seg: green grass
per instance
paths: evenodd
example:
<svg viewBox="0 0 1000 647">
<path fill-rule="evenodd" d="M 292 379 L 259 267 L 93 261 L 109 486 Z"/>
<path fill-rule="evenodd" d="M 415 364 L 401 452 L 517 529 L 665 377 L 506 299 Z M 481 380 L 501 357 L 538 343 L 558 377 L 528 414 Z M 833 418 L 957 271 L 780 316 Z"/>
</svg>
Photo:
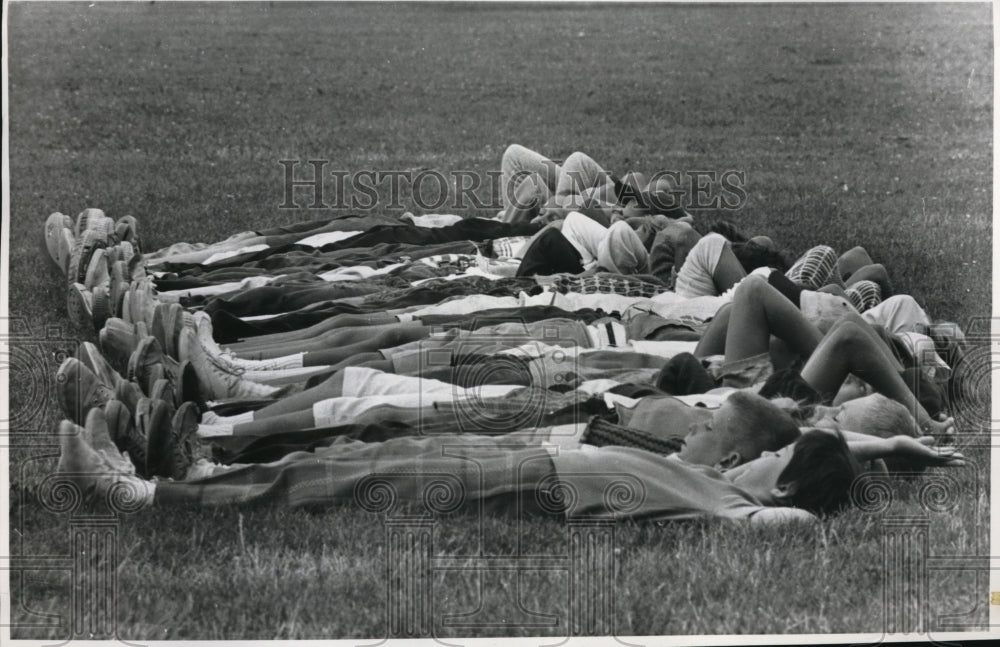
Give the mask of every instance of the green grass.
<svg viewBox="0 0 1000 647">
<path fill-rule="evenodd" d="M 66 517 L 43 512 L 34 498 L 40 481 L 55 467 L 46 445 L 60 416 L 52 392 L 54 326 L 69 340 L 93 337 L 67 325 L 62 280 L 38 246 L 45 215 L 96 206 L 113 216 L 136 215 L 147 248 L 182 240 L 215 240 L 236 231 L 323 215 L 307 209 L 278 210 L 283 197 L 281 159 L 325 158 L 340 169 L 495 170 L 505 145 L 516 141 L 559 157 L 584 149 L 611 170 L 734 169 L 747 172 L 748 203 L 738 212 L 703 214 L 735 220 L 747 231 L 769 235 L 796 252 L 821 242 L 842 250 L 860 243 L 888 267 L 897 291 L 913 294 L 934 316 L 963 322 L 991 315 L 992 21 L 989 5 L 725 6 L 358 6 L 12 3 L 9 8 L 11 175 L 10 315 L 25 323 L 39 355 L 11 366 L 11 399 L 16 445 L 10 462 L 12 555 L 66 555 Z M 378 517 L 341 508 L 324 514 L 276 510 L 155 512 L 121 519 L 117 571 L 119 636 L 130 639 L 375 637 L 385 635 L 385 531 Z M 622 525 L 617 529 L 614 630 L 619 634 L 881 632 L 882 515 L 856 511 L 827 522 L 820 531 L 757 531 L 723 524 Z M 434 575 L 434 635 L 565 635 L 566 573 L 528 572 L 517 578 L 447 570 Z M 987 554 L 989 450 L 972 445 L 967 451 L 978 469 L 957 470 L 958 507 L 929 517 L 932 555 Z M 66 575 L 36 571 L 12 576 L 14 636 L 29 638 L 66 637 L 70 598 Z M 484 519 L 481 547 L 475 518 L 454 516 L 436 524 L 438 554 L 513 554 L 517 547 L 510 519 Z M 986 581 L 971 572 L 934 573 L 929 588 L 934 617 L 968 612 L 967 624 L 985 624 Z M 559 523 L 530 519 L 521 528 L 525 553 L 561 555 L 566 529 Z M 918 514 L 917 485 L 901 484 L 891 514 Z M 483 627 L 447 627 L 442 618 L 476 608 L 482 591 Z M 524 627 L 512 599 L 530 611 L 559 618 L 555 627 Z M 64 619 L 54 628 L 27 628 L 35 612 L 60 614 Z"/>
</svg>

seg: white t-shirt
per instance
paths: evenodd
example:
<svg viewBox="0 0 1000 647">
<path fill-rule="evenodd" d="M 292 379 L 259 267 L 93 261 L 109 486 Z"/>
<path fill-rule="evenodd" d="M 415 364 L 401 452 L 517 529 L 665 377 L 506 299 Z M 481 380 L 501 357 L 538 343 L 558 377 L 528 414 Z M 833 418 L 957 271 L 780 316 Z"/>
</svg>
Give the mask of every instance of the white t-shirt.
<svg viewBox="0 0 1000 647">
<path fill-rule="evenodd" d="M 561 232 L 580 254 L 582 258 L 582 264 L 585 270 L 596 266 L 600 242 L 606 237 L 608 229 L 590 218 L 578 212 L 571 212 L 565 219 L 562 226 Z"/>
</svg>

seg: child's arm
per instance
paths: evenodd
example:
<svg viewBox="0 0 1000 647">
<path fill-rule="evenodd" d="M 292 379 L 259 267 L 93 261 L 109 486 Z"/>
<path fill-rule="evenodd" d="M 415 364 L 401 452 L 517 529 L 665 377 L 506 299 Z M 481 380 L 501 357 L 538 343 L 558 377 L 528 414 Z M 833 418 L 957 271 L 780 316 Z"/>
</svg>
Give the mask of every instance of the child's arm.
<svg viewBox="0 0 1000 647">
<path fill-rule="evenodd" d="M 931 437 L 914 438 L 900 435 L 885 439 L 868 437 L 862 440 L 847 438 L 848 446 L 857 459 L 862 462 L 887 458 L 901 458 L 931 466 L 961 466 L 965 464 L 964 457 L 953 447 L 933 447 L 935 440 Z"/>
</svg>

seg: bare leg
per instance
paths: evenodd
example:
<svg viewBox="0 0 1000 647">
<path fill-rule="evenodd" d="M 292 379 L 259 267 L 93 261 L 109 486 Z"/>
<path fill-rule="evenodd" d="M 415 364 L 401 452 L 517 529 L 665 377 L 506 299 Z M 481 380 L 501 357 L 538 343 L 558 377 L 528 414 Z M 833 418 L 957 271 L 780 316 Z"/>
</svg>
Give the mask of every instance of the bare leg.
<svg viewBox="0 0 1000 647">
<path fill-rule="evenodd" d="M 724 354 L 728 326 L 733 305 L 732 303 L 727 303 L 718 310 L 702 337 L 699 341 L 693 354 L 699 358 L 714 355 Z"/>
<path fill-rule="evenodd" d="M 954 420 L 950 418 L 942 422 L 934 421 L 921 405 L 900 376 L 885 359 L 870 336 L 859 326 L 852 322 L 845 322 L 832 329 L 819 345 L 802 370 L 802 378 L 820 393 L 828 396 L 837 392 L 849 373 L 863 380 L 880 393 L 905 405 L 914 416 L 923 432 L 937 436 L 944 436 L 954 432 Z"/>
<path fill-rule="evenodd" d="M 838 269 L 841 275 L 845 280 L 862 267 L 873 264 L 874 262 L 866 250 L 863 247 L 857 246 L 841 254 L 837 262 Z"/>
<path fill-rule="evenodd" d="M 883 300 L 893 295 L 892 286 L 886 268 L 881 264 L 870 264 L 855 271 L 845 283 L 849 286 L 861 280 L 868 280 L 878 284 L 881 289 Z"/>
<path fill-rule="evenodd" d="M 719 260 L 713 273 L 712 279 L 718 294 L 724 293 L 745 277 L 748 275 L 732 250 L 731 244 L 727 242 L 723 247 Z"/>
<path fill-rule="evenodd" d="M 886 340 L 881 337 L 860 315 L 854 312 L 850 312 L 842 317 L 839 321 L 832 326 L 828 334 L 834 329 L 844 324 L 849 322 L 858 326 L 859 330 L 872 339 L 876 347 L 894 370 L 901 372 L 904 368 L 887 344 Z"/>
<path fill-rule="evenodd" d="M 796 306 L 760 276 L 750 276 L 743 280 L 736 290 L 726 334 L 725 360 L 729 362 L 753 356 L 769 351 L 771 334 L 780 338 L 795 352 L 804 357 L 810 357 L 822 338 L 820 331 L 806 319 Z"/>
</svg>

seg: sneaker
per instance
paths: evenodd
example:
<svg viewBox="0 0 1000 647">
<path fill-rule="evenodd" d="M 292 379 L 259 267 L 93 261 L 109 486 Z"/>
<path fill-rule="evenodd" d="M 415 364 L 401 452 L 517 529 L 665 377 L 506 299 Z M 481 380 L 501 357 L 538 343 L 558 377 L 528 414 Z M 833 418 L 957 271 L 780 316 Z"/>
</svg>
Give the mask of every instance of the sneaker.
<svg viewBox="0 0 1000 647">
<path fill-rule="evenodd" d="M 153 389 L 156 383 L 161 380 L 170 381 L 165 370 L 164 364 L 160 362 L 149 367 L 148 371 L 141 375 L 140 384 L 149 397 L 153 397 Z"/>
<path fill-rule="evenodd" d="M 133 511 L 152 504 L 152 489 L 136 475 L 134 467 L 127 458 L 116 452 L 106 454 L 97 450 L 86 441 L 87 436 L 102 436 L 107 431 L 96 425 L 88 431 L 68 420 L 62 420 L 58 433 L 60 440 L 60 457 L 56 471 L 77 485 L 85 503 L 92 505 L 103 503 L 117 512 L 126 509 Z"/>
<path fill-rule="evenodd" d="M 115 396 L 113 387 L 103 383 L 94 372 L 89 369 L 78 359 L 74 357 L 68 357 L 61 365 L 56 374 L 57 389 L 56 394 L 62 410 L 67 417 L 78 424 L 82 424 L 91 409 L 102 407 Z"/>
<path fill-rule="evenodd" d="M 215 342 L 213 334 L 213 326 L 211 318 L 209 314 L 203 311 L 197 311 L 190 316 L 192 317 L 199 341 L 207 353 L 212 356 L 229 359 L 233 353 L 224 349 Z"/>
<path fill-rule="evenodd" d="M 158 301 L 155 297 L 151 280 L 143 280 L 141 281 L 134 281 L 129 291 L 129 302 L 131 321 L 134 323 L 142 321 L 149 325 L 152 323 L 153 312 Z"/>
<path fill-rule="evenodd" d="M 106 285 L 110 278 L 109 269 L 107 261 L 107 248 L 97 247 L 91 256 L 83 283 L 89 290 L 93 290 L 95 286 Z"/>
<path fill-rule="evenodd" d="M 112 282 L 109 294 L 112 308 L 113 316 L 121 318 L 124 314 L 125 310 L 125 297 L 128 291 L 128 283 L 125 281 L 116 282 Z"/>
<path fill-rule="evenodd" d="M 163 363 L 163 353 L 158 341 L 152 335 L 141 338 L 135 350 L 129 359 L 126 377 L 131 381 L 136 381 L 148 394 L 148 387 L 152 385 L 147 379 L 154 367 Z"/>
<path fill-rule="evenodd" d="M 151 444 L 151 439 L 156 442 L 169 432 L 171 417 L 166 403 L 148 398 L 142 398 L 137 405 L 135 431 L 133 442 L 136 451 L 142 454 L 141 460 L 134 456 L 133 461 L 140 472 L 147 477 L 158 475 L 153 470 L 158 460 L 157 447 Z"/>
<path fill-rule="evenodd" d="M 121 302 L 119 318 L 132 325 L 130 298 L 131 300 L 130 291 L 130 286 L 126 286 L 124 291 L 120 298 Z"/>
<path fill-rule="evenodd" d="M 96 249 L 107 247 L 102 234 L 92 230 L 86 230 L 84 235 L 76 239 L 68 270 L 69 281 L 85 284 L 92 257 Z"/>
<path fill-rule="evenodd" d="M 105 358 L 97 347 L 92 343 L 87 341 L 81 343 L 77 350 L 76 356 L 89 370 L 93 372 L 100 381 L 113 389 L 117 388 L 119 382 L 124 381 L 124 379 L 112 366 Z"/>
<path fill-rule="evenodd" d="M 129 240 L 123 240 L 118 244 L 119 252 L 119 258 L 124 264 L 125 275 L 128 276 L 128 265 L 132 262 L 132 258 L 136 255 L 136 249 Z"/>
<path fill-rule="evenodd" d="M 140 280 L 147 277 L 146 268 L 146 263 L 145 259 L 141 253 L 136 251 L 127 262 L 126 267 L 129 278 L 134 281 Z"/>
<path fill-rule="evenodd" d="M 76 245 L 76 241 L 70 229 L 62 229 L 57 234 L 58 239 L 57 242 L 58 246 L 57 250 L 58 254 L 57 263 L 65 276 L 69 275 L 69 269 L 73 251 Z"/>
<path fill-rule="evenodd" d="M 165 328 L 164 333 L 165 342 L 166 342 L 165 350 L 170 357 L 177 359 L 178 357 L 177 342 L 180 332 L 185 326 L 185 309 L 177 303 L 170 303 L 164 323 Z"/>
<path fill-rule="evenodd" d="M 167 370 L 173 382 L 175 391 L 178 398 L 178 403 L 189 402 L 195 403 L 201 411 L 206 411 L 208 407 L 201 384 L 194 366 L 189 362 L 185 361 L 178 363 L 175 371 Z"/>
<path fill-rule="evenodd" d="M 176 358 L 177 354 L 177 337 L 180 328 L 183 324 L 182 309 L 178 303 L 159 303 L 154 307 L 150 330 L 154 337 L 156 337 L 164 351 L 170 356 Z"/>
<path fill-rule="evenodd" d="M 124 242 L 128 242 L 136 249 L 140 248 L 138 232 L 138 224 L 136 219 L 129 214 L 118 219 L 115 225 L 116 229 L 116 234 L 119 240 Z"/>
<path fill-rule="evenodd" d="M 84 426 L 84 431 L 83 438 L 94 450 L 101 454 L 111 457 L 121 454 L 110 435 L 108 425 L 104 411 L 95 407 L 88 412 Z"/>
<path fill-rule="evenodd" d="M 200 459 L 209 459 L 209 452 L 203 448 L 197 436 L 200 414 L 195 404 L 189 402 L 181 405 L 174 414 L 169 427 L 158 428 L 156 432 L 165 432 L 162 436 L 150 437 L 150 456 L 154 458 L 155 474 L 177 480 L 183 480 L 191 466 Z"/>
<path fill-rule="evenodd" d="M 114 399 L 124 405 L 133 417 L 137 411 L 139 401 L 146 396 L 142 391 L 138 384 L 123 379 L 123 380 L 116 385 Z"/>
<path fill-rule="evenodd" d="M 121 375 L 127 375 L 129 359 L 138 346 L 140 338 L 136 332 L 135 327 L 121 319 L 112 317 L 107 320 L 98 334 L 100 349 L 104 356 Z"/>
<path fill-rule="evenodd" d="M 73 283 L 69 288 L 67 292 L 67 307 L 69 318 L 75 325 L 81 328 L 88 329 L 93 327 L 93 316 L 92 293 L 85 288 L 85 286 L 79 283 Z"/>
<path fill-rule="evenodd" d="M 172 410 L 181 404 L 177 401 L 176 394 L 173 383 L 167 378 L 158 378 L 152 385 L 149 395 L 150 399 L 159 399 L 169 404 Z"/>
<path fill-rule="evenodd" d="M 119 283 L 127 283 L 126 276 L 127 276 L 126 263 L 121 257 L 121 245 L 110 249 L 116 250 L 115 258 L 112 261 L 112 255 L 109 254 L 109 271 L 110 283 L 116 290 Z"/>
<path fill-rule="evenodd" d="M 62 263 L 60 259 L 60 241 L 63 236 L 64 230 L 68 233 L 73 224 L 72 219 L 59 212 L 55 212 L 49 216 L 45 223 L 44 232 L 44 238 L 45 246 L 50 257 L 57 266 L 62 267 Z"/>
<path fill-rule="evenodd" d="M 240 372 L 212 361 L 201 345 L 194 331 L 189 328 L 185 328 L 181 331 L 179 343 L 179 353 L 182 361 L 190 362 L 196 371 L 205 399 L 242 398 L 267 398 L 277 393 L 279 389 L 260 384 L 243 379 Z"/>
<path fill-rule="evenodd" d="M 104 411 L 105 418 L 111 440 L 119 452 L 128 452 L 127 439 L 132 432 L 130 428 L 134 426 L 134 413 L 122 400 L 112 399 L 106 405 Z"/>
<path fill-rule="evenodd" d="M 80 212 L 76 219 L 76 224 L 74 233 L 76 238 L 80 238 L 83 233 L 92 225 L 97 221 L 106 217 L 102 210 L 94 208 L 87 208 Z"/>
<path fill-rule="evenodd" d="M 92 295 L 92 321 L 95 331 L 100 330 L 111 316 L 112 312 L 111 299 L 108 291 L 108 287 L 103 285 L 99 285 L 93 288 Z"/>
</svg>

